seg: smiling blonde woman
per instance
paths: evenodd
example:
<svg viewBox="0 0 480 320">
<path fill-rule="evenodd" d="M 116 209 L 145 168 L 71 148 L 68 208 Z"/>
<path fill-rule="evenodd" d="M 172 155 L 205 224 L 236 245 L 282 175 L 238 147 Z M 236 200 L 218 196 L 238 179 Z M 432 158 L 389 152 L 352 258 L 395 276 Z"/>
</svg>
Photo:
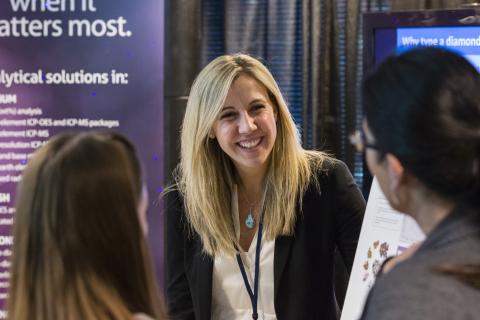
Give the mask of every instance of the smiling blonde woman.
<svg viewBox="0 0 480 320">
<path fill-rule="evenodd" d="M 247 55 L 238 54 L 221 56 L 210 63 L 201 71 L 192 86 L 182 127 L 181 146 L 181 161 L 175 175 L 176 184 L 168 194 L 167 239 L 167 293 L 171 316 L 176 319 L 237 319 L 254 318 L 271 319 L 282 318 L 293 319 L 310 318 L 335 319 L 337 314 L 336 302 L 333 292 L 333 255 L 335 247 L 339 247 L 349 269 L 352 263 L 364 210 L 365 202 L 345 165 L 321 152 L 304 150 L 301 145 L 298 131 L 278 86 L 267 68 L 257 60 Z"/>
</svg>

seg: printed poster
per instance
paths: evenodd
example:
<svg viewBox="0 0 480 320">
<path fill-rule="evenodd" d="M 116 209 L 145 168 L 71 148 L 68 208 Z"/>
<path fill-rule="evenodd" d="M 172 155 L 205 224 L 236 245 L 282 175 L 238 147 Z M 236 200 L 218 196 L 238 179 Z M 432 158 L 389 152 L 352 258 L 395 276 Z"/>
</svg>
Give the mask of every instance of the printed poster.
<svg viewBox="0 0 480 320">
<path fill-rule="evenodd" d="M 7 297 L 12 238 L 11 229 L 15 214 L 15 191 L 23 169 L 34 151 L 56 133 L 67 131 L 102 130 L 115 130 L 129 137 L 136 146 L 144 163 L 148 179 L 147 183 L 151 201 L 155 200 L 162 189 L 163 171 L 163 49 L 164 26 L 163 0 L 115 1 L 85 0 L 1 0 L 0 5 L 0 320 L 5 318 L 4 302 Z M 149 213 L 150 227 L 150 238 L 157 266 L 161 267 L 163 256 L 162 219 L 159 208 L 151 205 Z M 162 276 L 163 270 L 157 269 L 158 274 Z"/>
</svg>

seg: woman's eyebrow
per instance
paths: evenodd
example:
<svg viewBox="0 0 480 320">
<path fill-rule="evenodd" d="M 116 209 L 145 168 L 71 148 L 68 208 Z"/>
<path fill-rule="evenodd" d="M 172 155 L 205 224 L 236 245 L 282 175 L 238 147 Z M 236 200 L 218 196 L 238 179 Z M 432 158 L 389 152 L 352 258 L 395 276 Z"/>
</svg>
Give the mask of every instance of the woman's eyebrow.
<svg viewBox="0 0 480 320">
<path fill-rule="evenodd" d="M 249 103 L 251 105 L 255 103 L 262 102 L 262 103 L 266 103 L 266 101 L 264 99 L 258 98 L 253 100 Z"/>
</svg>

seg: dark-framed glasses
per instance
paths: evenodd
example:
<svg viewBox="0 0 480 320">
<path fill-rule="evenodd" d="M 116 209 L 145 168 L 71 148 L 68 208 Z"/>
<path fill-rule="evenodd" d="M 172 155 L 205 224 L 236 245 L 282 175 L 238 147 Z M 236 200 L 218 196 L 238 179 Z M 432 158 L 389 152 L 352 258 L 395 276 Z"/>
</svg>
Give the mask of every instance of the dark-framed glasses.
<svg viewBox="0 0 480 320">
<path fill-rule="evenodd" d="M 355 130 L 355 132 L 349 135 L 349 139 L 350 143 L 354 146 L 357 152 L 361 153 L 365 152 L 365 150 L 369 148 L 371 149 L 380 150 L 379 146 L 373 143 L 368 143 L 366 140 L 364 132 L 361 130 Z"/>
</svg>

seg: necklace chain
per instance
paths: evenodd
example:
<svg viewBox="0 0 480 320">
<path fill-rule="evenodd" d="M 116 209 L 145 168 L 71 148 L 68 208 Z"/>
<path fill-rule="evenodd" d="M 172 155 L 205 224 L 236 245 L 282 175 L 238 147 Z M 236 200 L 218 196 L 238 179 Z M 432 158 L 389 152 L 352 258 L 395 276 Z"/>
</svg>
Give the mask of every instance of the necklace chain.
<svg viewBox="0 0 480 320">
<path fill-rule="evenodd" d="M 254 207 L 257 205 L 260 200 L 261 199 L 258 199 L 254 201 L 249 201 L 248 196 L 247 198 L 246 193 L 242 192 L 241 191 L 242 197 L 247 203 L 250 210 L 248 211 L 252 212 Z"/>
<path fill-rule="evenodd" d="M 246 195 L 246 193 L 242 193 L 242 197 L 245 199 L 248 204 L 249 208 L 247 216 L 244 221 L 245 226 L 249 229 L 253 229 L 254 228 L 256 223 L 253 210 L 259 201 L 259 199 L 253 202 L 250 202 Z"/>
</svg>

